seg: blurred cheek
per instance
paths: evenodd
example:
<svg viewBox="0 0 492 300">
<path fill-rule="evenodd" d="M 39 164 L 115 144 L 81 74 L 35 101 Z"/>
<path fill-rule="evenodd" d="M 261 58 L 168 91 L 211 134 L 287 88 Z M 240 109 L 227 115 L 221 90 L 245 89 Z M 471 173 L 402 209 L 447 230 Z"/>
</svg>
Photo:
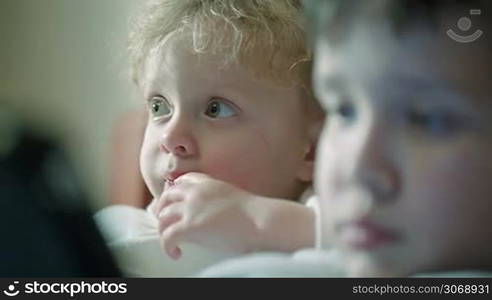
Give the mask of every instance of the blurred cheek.
<svg viewBox="0 0 492 300">
<path fill-rule="evenodd" d="M 336 154 L 331 150 L 335 147 L 331 146 L 325 133 L 323 133 L 317 148 L 315 164 L 315 176 L 314 181 L 316 192 L 320 198 L 321 205 L 327 209 L 332 205 L 333 195 L 336 188 L 335 180 L 338 175 L 336 171 L 337 165 Z"/>
<path fill-rule="evenodd" d="M 315 165 L 315 172 L 314 181 L 318 194 L 320 194 L 326 190 L 326 186 L 329 185 L 330 178 L 333 172 L 332 168 L 335 166 L 334 161 L 336 153 L 332 151 L 334 142 L 332 139 L 331 134 L 328 128 L 328 124 L 325 119 L 325 123 L 320 134 L 316 150 Z"/>
<path fill-rule="evenodd" d="M 478 224 L 482 223 L 491 210 L 487 202 L 491 193 L 490 185 L 485 178 L 490 178 L 491 173 L 485 171 L 477 157 L 477 153 L 457 152 L 453 153 L 443 153 L 437 157 L 430 157 L 419 164 L 417 168 L 413 170 L 413 186 L 409 186 L 409 191 L 415 191 L 405 197 L 407 203 L 402 211 L 400 220 L 409 220 L 408 230 L 414 230 L 414 235 L 420 235 L 423 231 L 430 241 L 441 241 L 440 244 L 450 243 L 449 247 L 469 234 L 473 234 Z"/>
</svg>

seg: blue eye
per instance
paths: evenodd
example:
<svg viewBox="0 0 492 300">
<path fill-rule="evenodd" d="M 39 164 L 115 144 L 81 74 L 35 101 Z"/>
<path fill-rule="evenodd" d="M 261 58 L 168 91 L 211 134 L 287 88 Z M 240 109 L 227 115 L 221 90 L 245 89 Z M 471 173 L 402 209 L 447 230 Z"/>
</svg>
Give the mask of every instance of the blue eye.
<svg viewBox="0 0 492 300">
<path fill-rule="evenodd" d="M 332 115 L 333 120 L 337 119 L 345 123 L 349 123 L 354 121 L 357 117 L 357 108 L 351 94 L 343 89 L 336 89 L 334 90 L 327 90 L 321 98 L 320 102 L 327 114 Z"/>
<path fill-rule="evenodd" d="M 217 100 L 213 100 L 208 103 L 205 113 L 208 116 L 212 118 L 226 118 L 234 116 L 237 114 L 236 110 L 231 105 L 224 102 L 225 101 Z"/>
<path fill-rule="evenodd" d="M 332 114 L 333 114 L 333 116 L 338 118 L 343 124 L 347 125 L 351 123 L 356 120 L 357 114 L 356 109 L 353 103 L 344 101 L 334 105 L 334 107 L 330 108 L 328 108 L 328 112 Z"/>
<path fill-rule="evenodd" d="M 172 108 L 171 106 L 165 98 L 161 97 L 153 97 L 148 103 L 148 108 L 153 118 L 165 117 L 166 116 L 170 115 L 172 112 Z"/>
<path fill-rule="evenodd" d="M 429 112 L 425 112 L 411 111 L 408 116 L 409 122 L 415 126 L 430 133 L 434 135 L 448 135 L 454 133 L 462 128 L 462 122 L 454 114 L 447 112 L 439 111 Z"/>
</svg>

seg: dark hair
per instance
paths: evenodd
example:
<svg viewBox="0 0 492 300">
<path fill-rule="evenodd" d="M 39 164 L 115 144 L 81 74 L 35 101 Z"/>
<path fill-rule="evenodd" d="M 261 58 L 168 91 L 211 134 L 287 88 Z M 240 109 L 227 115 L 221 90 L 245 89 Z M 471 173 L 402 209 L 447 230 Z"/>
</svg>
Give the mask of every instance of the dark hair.
<svg viewBox="0 0 492 300">
<path fill-rule="evenodd" d="M 440 18 L 444 12 L 451 11 L 463 11 L 463 16 L 471 9 L 481 9 L 480 20 L 486 20 L 491 33 L 492 27 L 488 15 L 492 10 L 492 1 L 484 0 L 367 0 L 363 1 L 357 0 L 310 0 L 305 2 L 306 6 L 306 12 L 312 39 L 319 36 L 318 33 L 321 31 L 329 36 L 330 41 L 341 42 L 354 25 L 356 19 L 372 22 L 387 22 L 396 33 L 400 34 L 416 23 L 422 23 L 432 30 L 437 30 L 439 24 Z M 490 38 L 488 44 L 490 44 Z"/>
</svg>

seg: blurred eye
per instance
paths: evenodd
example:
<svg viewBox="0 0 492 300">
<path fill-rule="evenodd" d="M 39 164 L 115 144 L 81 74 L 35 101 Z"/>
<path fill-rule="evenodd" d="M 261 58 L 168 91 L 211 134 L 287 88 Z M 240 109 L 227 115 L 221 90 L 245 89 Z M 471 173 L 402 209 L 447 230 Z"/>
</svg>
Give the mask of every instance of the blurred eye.
<svg viewBox="0 0 492 300">
<path fill-rule="evenodd" d="M 231 117 L 236 115 L 237 113 L 235 109 L 232 105 L 225 102 L 226 101 L 218 100 L 213 100 L 208 103 L 205 113 L 208 116 L 212 118 L 226 118 Z"/>
<path fill-rule="evenodd" d="M 332 118 L 335 122 L 337 119 L 339 123 L 343 125 L 352 125 L 352 123 L 356 120 L 357 116 L 356 109 L 353 103 L 344 101 L 344 102 L 337 103 L 328 108 L 328 114 L 332 115 L 328 119 Z"/>
<path fill-rule="evenodd" d="M 450 112 L 442 111 L 433 111 L 427 112 L 411 111 L 408 116 L 409 122 L 420 129 L 430 133 L 434 135 L 447 135 L 452 134 L 458 131 L 463 128 L 463 123 L 461 119 L 454 114 Z"/>
<path fill-rule="evenodd" d="M 356 115 L 356 113 L 355 108 L 353 104 L 348 102 L 344 102 L 339 105 L 337 109 L 337 114 L 348 121 L 352 121 L 355 119 Z"/>
<path fill-rule="evenodd" d="M 158 118 L 167 116 L 171 114 L 172 112 L 172 108 L 166 99 L 162 97 L 153 97 L 148 103 L 148 108 L 153 118 Z"/>
<path fill-rule="evenodd" d="M 342 122 L 347 124 L 352 122 L 356 120 L 357 114 L 356 107 L 350 96 L 345 93 L 338 93 L 332 92 L 327 94 L 323 102 L 323 106 L 327 113 L 333 117 L 331 118 L 335 120 L 337 119 Z"/>
</svg>

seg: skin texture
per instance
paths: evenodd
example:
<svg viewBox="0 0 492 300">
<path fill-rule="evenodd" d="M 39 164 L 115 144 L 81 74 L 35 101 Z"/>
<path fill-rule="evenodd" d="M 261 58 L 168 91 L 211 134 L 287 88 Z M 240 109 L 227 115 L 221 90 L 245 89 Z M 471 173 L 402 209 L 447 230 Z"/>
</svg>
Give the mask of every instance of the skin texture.
<svg viewBox="0 0 492 300">
<path fill-rule="evenodd" d="M 464 269 L 491 269 L 492 235 L 492 187 L 490 180 L 492 173 L 492 126 L 490 94 L 491 80 L 490 55 L 480 43 L 463 45 L 416 25 L 397 38 L 387 27 L 374 26 L 358 26 L 342 44 L 333 47 L 322 33 L 318 38 L 315 54 L 315 89 L 318 99 L 329 113 L 320 140 L 316 165 L 315 188 L 320 197 L 326 238 L 334 238 L 338 247 L 346 251 L 346 264 L 351 276 L 403 276 L 419 272 Z"/>
<path fill-rule="evenodd" d="M 175 247 L 178 241 L 191 241 L 221 248 L 226 251 L 243 252 L 260 247 L 255 236 L 264 229 L 260 220 L 273 211 L 257 214 L 264 208 L 257 200 L 261 197 L 296 200 L 311 180 L 313 172 L 313 160 L 312 153 L 316 137 L 312 134 L 310 116 L 307 112 L 307 106 L 300 89 L 280 87 L 254 77 L 249 70 L 235 63 L 224 67 L 220 61 L 211 56 L 198 56 L 189 52 L 177 40 L 166 44 L 165 48 L 153 52 L 147 63 L 142 90 L 149 107 L 149 118 L 141 152 L 141 172 L 150 191 L 158 203 L 154 211 L 160 218 L 161 243 L 171 257 L 176 258 L 180 256 L 179 249 Z M 300 214 L 300 229 L 308 231 L 301 243 L 312 244 L 313 214 L 302 205 L 296 203 L 292 208 Z M 242 200 L 249 205 L 230 199 L 244 199 L 253 198 L 257 201 Z M 237 239 L 238 245 L 229 240 L 233 236 Z M 172 188 L 165 184 L 172 181 Z M 213 239 L 210 232 L 216 232 Z M 282 230 L 290 230 L 288 225 Z"/>
<path fill-rule="evenodd" d="M 263 197 L 239 189 L 232 185 L 201 173 L 188 173 L 178 178 L 171 186 L 166 187 L 166 191 L 155 204 L 154 211 L 159 219 L 159 232 L 162 236 L 161 243 L 163 248 L 169 256 L 176 259 L 181 256 L 180 243 L 185 241 L 197 244 L 224 254 L 234 254 L 247 253 L 260 250 L 265 251 L 290 251 L 314 245 L 314 214 L 310 209 L 298 203 L 279 199 Z"/>
</svg>

